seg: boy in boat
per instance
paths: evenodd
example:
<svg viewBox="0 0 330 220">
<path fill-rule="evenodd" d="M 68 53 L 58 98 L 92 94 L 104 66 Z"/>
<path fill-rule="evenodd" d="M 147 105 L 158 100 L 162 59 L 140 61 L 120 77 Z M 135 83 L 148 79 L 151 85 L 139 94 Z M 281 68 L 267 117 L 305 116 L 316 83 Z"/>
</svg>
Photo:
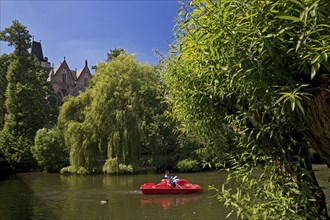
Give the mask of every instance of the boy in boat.
<svg viewBox="0 0 330 220">
<path fill-rule="evenodd" d="M 167 170 L 166 169 L 163 181 L 166 181 L 164 182 L 168 185 L 170 185 L 170 177 L 171 179 L 169 171 Z"/>
<path fill-rule="evenodd" d="M 169 180 L 171 178 L 169 174 L 169 171 L 167 170 L 166 169 L 164 179 L 167 180 Z"/>
</svg>

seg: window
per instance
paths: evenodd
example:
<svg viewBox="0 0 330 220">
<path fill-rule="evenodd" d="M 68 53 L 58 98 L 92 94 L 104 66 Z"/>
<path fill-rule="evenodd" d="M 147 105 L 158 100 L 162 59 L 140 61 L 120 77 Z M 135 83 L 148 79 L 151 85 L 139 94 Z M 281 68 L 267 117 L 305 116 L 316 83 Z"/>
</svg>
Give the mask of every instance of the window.
<svg viewBox="0 0 330 220">
<path fill-rule="evenodd" d="M 62 97 L 61 93 L 57 93 L 57 104 L 59 107 L 62 103 Z"/>
<path fill-rule="evenodd" d="M 62 75 L 62 82 L 65 83 L 67 82 L 67 75 L 68 74 L 64 73 Z"/>
<path fill-rule="evenodd" d="M 88 79 L 86 77 L 84 80 L 84 85 L 87 86 Z"/>
<path fill-rule="evenodd" d="M 63 89 L 60 90 L 61 94 L 62 97 L 68 96 L 68 94 L 67 90 Z"/>
</svg>

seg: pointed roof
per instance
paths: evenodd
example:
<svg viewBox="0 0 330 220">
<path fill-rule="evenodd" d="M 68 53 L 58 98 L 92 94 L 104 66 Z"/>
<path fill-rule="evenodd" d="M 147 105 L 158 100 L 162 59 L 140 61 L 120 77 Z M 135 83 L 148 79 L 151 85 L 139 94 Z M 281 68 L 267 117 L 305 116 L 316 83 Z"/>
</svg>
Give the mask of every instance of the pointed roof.
<svg viewBox="0 0 330 220">
<path fill-rule="evenodd" d="M 40 42 L 33 41 L 32 43 L 31 54 L 35 55 L 39 61 L 44 61 L 44 55 L 43 57 L 42 47 Z"/>
<path fill-rule="evenodd" d="M 87 68 L 87 69 L 90 75 L 91 73 L 88 67 L 88 65 L 87 58 L 85 61 L 85 65 L 84 68 L 76 72 L 76 78 L 79 79 L 85 69 Z"/>
<path fill-rule="evenodd" d="M 64 61 L 58 66 L 54 68 L 53 73 L 53 75 L 56 75 L 59 70 L 62 66 L 65 66 L 66 68 L 69 72 L 73 78 L 75 80 L 76 80 L 76 76 L 73 72 L 75 71 L 70 70 L 70 69 L 65 59 L 65 58 L 64 56 Z"/>
<path fill-rule="evenodd" d="M 79 77 L 80 77 L 82 73 L 85 68 L 82 69 L 77 71 L 76 74 L 76 78 L 79 79 Z"/>
<path fill-rule="evenodd" d="M 61 64 L 53 68 L 53 71 L 52 72 L 54 76 L 58 71 L 60 68 L 62 64 L 61 62 Z"/>
</svg>

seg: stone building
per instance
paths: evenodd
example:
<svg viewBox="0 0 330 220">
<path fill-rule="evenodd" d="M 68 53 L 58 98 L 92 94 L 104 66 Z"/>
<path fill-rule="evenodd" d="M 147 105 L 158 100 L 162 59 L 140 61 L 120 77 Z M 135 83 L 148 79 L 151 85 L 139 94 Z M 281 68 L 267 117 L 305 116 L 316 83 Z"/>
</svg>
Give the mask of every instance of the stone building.
<svg viewBox="0 0 330 220">
<path fill-rule="evenodd" d="M 34 54 L 37 58 L 46 75 L 48 76 L 47 81 L 51 82 L 52 87 L 58 99 L 58 105 L 61 105 L 64 97 L 69 95 L 73 96 L 77 96 L 81 92 L 85 92 L 87 84 L 91 79 L 92 75 L 88 66 L 87 60 L 85 60 L 85 66 L 80 70 L 71 70 L 67 63 L 65 59 L 56 67 L 50 65 L 48 58 L 43 56 L 42 48 L 40 42 L 33 41 L 31 50 L 31 54 Z"/>
</svg>

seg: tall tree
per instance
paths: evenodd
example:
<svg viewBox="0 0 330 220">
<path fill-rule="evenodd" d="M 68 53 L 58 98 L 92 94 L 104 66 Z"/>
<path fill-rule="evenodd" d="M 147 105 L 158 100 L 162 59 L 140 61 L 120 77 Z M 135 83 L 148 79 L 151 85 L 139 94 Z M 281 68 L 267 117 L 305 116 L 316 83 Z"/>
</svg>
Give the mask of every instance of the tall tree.
<svg viewBox="0 0 330 220">
<path fill-rule="evenodd" d="M 0 56 L 0 129 L 1 131 L 4 125 L 4 121 L 6 113 L 5 100 L 6 100 L 5 96 L 7 85 L 7 81 L 6 77 L 10 61 L 10 56 L 6 54 L 4 54 Z"/>
<path fill-rule="evenodd" d="M 236 168 L 228 178 L 235 180 L 238 193 L 232 196 L 225 188 L 220 198 L 228 205 L 235 206 L 239 216 L 244 218 L 265 217 L 278 218 L 280 209 L 282 215 L 292 219 L 307 215 L 311 218 L 322 215 L 327 218 L 324 195 L 318 186 L 309 160 L 308 151 L 310 144 L 317 150 L 328 165 L 330 158 L 329 149 L 330 115 L 328 89 L 330 68 L 328 57 L 330 52 L 329 1 L 324 0 L 308 1 L 301 0 L 293 1 L 251 1 L 247 0 L 237 1 L 214 1 L 194 0 L 182 6 L 175 31 L 176 43 L 173 47 L 172 53 L 163 69 L 163 78 L 169 90 L 168 100 L 172 103 L 173 116 L 183 123 L 184 128 L 202 138 L 206 138 L 215 143 L 222 138 L 231 138 L 236 141 L 235 148 L 241 148 L 243 155 L 233 155 L 232 164 Z M 262 171 L 262 176 L 256 177 L 254 170 Z M 231 134 L 234 138 L 223 135 Z M 260 183 L 265 187 L 260 190 Z"/>
<path fill-rule="evenodd" d="M 62 107 L 59 118 L 59 125 L 64 128 L 64 135 L 66 143 L 70 149 L 70 162 L 77 170 L 80 166 L 85 168 L 88 172 L 101 171 L 104 164 L 105 166 L 105 172 L 115 172 L 119 165 L 128 171 L 137 170 L 140 163 L 142 140 L 144 136 L 144 129 L 146 117 L 149 111 L 148 106 L 149 98 L 155 100 L 156 96 L 155 90 L 157 85 L 156 76 L 153 67 L 136 62 L 132 55 L 122 54 L 105 63 L 100 63 L 88 89 L 78 97 L 69 99 Z M 114 164 L 114 170 L 111 164 Z"/>
<path fill-rule="evenodd" d="M 0 32 L 0 40 L 7 42 L 9 46 L 14 46 L 15 48 L 10 60 L 10 62 L 6 76 L 7 82 L 7 86 L 5 96 L 6 116 L 0 144 L 4 154 L 14 166 L 18 166 L 24 160 L 25 166 L 28 166 L 27 163 L 32 162 L 30 147 L 33 143 L 35 134 L 37 130 L 45 126 L 49 121 L 48 117 L 50 110 L 50 101 L 47 97 L 50 91 L 50 86 L 46 81 L 46 77 L 41 68 L 36 58 L 27 51 L 31 45 L 30 36 L 27 28 L 15 20 L 12 25 Z"/>
<path fill-rule="evenodd" d="M 119 48 L 118 49 L 116 48 L 112 50 L 111 48 L 108 54 L 107 52 L 107 60 L 105 61 L 110 61 L 114 59 L 120 55 L 122 54 L 126 54 L 127 53 L 123 50 L 125 49 Z"/>
<path fill-rule="evenodd" d="M 8 42 L 8 46 L 13 46 L 15 47 L 14 52 L 14 54 L 19 55 L 26 55 L 28 54 L 28 50 L 31 46 L 31 36 L 28 31 L 26 27 L 21 24 L 18 20 L 14 20 L 9 28 L 5 28 L 4 30 L 0 32 L 0 40 L 3 41 Z"/>
<path fill-rule="evenodd" d="M 113 60 L 117 57 L 122 54 L 126 54 L 125 50 L 121 48 L 116 48 L 114 49 L 110 49 L 110 50 L 107 54 L 107 58 L 106 60 L 107 62 Z M 97 66 L 92 66 L 92 69 L 96 70 L 97 68 Z"/>
</svg>

